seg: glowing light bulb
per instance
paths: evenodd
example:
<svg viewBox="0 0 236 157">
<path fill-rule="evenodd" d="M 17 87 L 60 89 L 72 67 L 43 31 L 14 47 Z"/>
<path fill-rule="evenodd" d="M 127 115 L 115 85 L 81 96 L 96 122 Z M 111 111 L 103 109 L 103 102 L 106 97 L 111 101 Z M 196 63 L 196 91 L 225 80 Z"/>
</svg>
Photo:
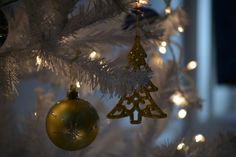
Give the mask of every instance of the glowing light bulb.
<svg viewBox="0 0 236 157">
<path fill-rule="evenodd" d="M 180 119 L 184 119 L 187 115 L 187 111 L 185 109 L 181 109 L 178 113 L 178 116 Z"/>
<path fill-rule="evenodd" d="M 197 68 L 197 62 L 195 61 L 191 61 L 186 65 L 188 66 L 186 66 L 188 70 L 193 70 Z"/>
<path fill-rule="evenodd" d="M 144 5 L 148 4 L 148 0 L 139 0 L 139 3 Z"/>
<path fill-rule="evenodd" d="M 76 87 L 79 88 L 81 87 L 80 82 L 78 80 L 76 83 Z"/>
<path fill-rule="evenodd" d="M 42 64 L 42 60 L 38 55 L 36 58 L 36 65 L 41 65 Z"/>
<path fill-rule="evenodd" d="M 171 9 L 168 5 L 168 7 L 166 7 L 165 12 L 167 15 L 170 14 L 171 14 Z"/>
<path fill-rule="evenodd" d="M 184 32 L 184 28 L 181 26 L 179 26 L 178 29 L 179 32 L 182 33 Z"/>
<path fill-rule="evenodd" d="M 180 143 L 179 145 L 178 143 L 177 150 L 182 150 L 185 146 L 185 144 L 184 143 Z"/>
<path fill-rule="evenodd" d="M 205 141 L 205 137 L 201 134 L 199 134 L 195 136 L 194 139 L 196 143 L 206 142 Z"/>
<path fill-rule="evenodd" d="M 90 53 L 89 58 L 93 60 L 96 58 L 97 54 L 94 50 L 93 52 Z"/>
<path fill-rule="evenodd" d="M 147 5 L 149 1 L 150 0 L 139 0 L 136 2 L 136 6 L 139 7 L 144 6 L 142 5 Z"/>
<path fill-rule="evenodd" d="M 166 47 L 167 46 L 167 42 L 166 41 L 162 41 L 161 44 L 161 46 Z"/>
<path fill-rule="evenodd" d="M 34 116 L 37 116 L 37 112 L 36 113 L 35 111 Z"/>
<path fill-rule="evenodd" d="M 170 100 L 177 106 L 181 106 L 179 107 L 186 106 L 188 104 L 186 99 L 185 98 L 181 93 L 177 91 L 177 92 L 174 93 L 170 98 Z"/>
<path fill-rule="evenodd" d="M 163 54 L 165 54 L 167 51 L 166 47 L 162 46 L 159 47 L 159 52 Z"/>
</svg>

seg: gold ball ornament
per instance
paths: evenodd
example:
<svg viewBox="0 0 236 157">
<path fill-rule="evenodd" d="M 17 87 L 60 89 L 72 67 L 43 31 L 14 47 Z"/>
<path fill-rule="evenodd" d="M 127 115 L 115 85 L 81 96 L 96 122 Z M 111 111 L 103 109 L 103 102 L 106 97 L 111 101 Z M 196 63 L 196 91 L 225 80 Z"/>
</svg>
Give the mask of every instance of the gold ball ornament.
<svg viewBox="0 0 236 157">
<path fill-rule="evenodd" d="M 50 110 L 47 116 L 46 123 L 46 129 L 48 136 L 53 143 L 60 148 L 65 150 L 72 151 L 79 150 L 87 146 L 93 142 L 96 137 L 99 130 L 98 125 L 99 118 L 97 113 L 95 109 L 86 101 L 79 98 L 77 92 L 74 87 L 68 94 L 68 99 L 57 102 Z"/>
</svg>

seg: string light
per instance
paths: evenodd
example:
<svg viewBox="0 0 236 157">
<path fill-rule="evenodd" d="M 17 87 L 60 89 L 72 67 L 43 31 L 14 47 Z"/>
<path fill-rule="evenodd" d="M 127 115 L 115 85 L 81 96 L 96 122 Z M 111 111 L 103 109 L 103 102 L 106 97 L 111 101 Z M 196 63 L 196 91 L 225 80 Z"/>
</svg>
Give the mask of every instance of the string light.
<svg viewBox="0 0 236 157">
<path fill-rule="evenodd" d="M 161 46 L 166 47 L 167 46 L 167 42 L 166 41 L 162 41 L 161 44 Z"/>
<path fill-rule="evenodd" d="M 96 58 L 97 54 L 98 53 L 94 51 L 90 53 L 89 57 L 92 61 L 93 60 Z"/>
<path fill-rule="evenodd" d="M 186 66 L 188 70 L 193 70 L 197 68 L 197 62 L 195 61 L 191 61 L 186 65 L 188 66 Z"/>
<path fill-rule="evenodd" d="M 36 58 L 36 65 L 41 65 L 42 64 L 42 60 L 38 55 Z"/>
<path fill-rule="evenodd" d="M 148 4 L 149 2 L 149 0 L 136 0 L 136 2 L 132 3 L 132 6 L 135 8 L 139 8 Z"/>
<path fill-rule="evenodd" d="M 144 5 L 148 4 L 148 0 L 139 0 L 139 3 Z"/>
<path fill-rule="evenodd" d="M 180 143 L 179 145 L 178 143 L 177 150 L 182 150 L 185 146 L 185 144 L 184 143 Z"/>
<path fill-rule="evenodd" d="M 168 5 L 165 9 L 165 14 L 167 15 L 171 14 L 171 7 L 169 6 Z"/>
<path fill-rule="evenodd" d="M 178 116 L 180 119 L 184 119 L 187 115 L 187 111 L 185 109 L 181 109 L 180 111 L 179 109 Z"/>
<path fill-rule="evenodd" d="M 179 26 L 178 29 L 179 32 L 182 33 L 184 32 L 184 28 L 181 26 Z"/>
<path fill-rule="evenodd" d="M 174 93 L 170 98 L 171 101 L 177 106 L 178 106 L 182 107 L 187 105 L 188 104 L 186 99 L 183 95 L 183 94 L 178 91 Z"/>
<path fill-rule="evenodd" d="M 200 143 L 205 142 L 205 137 L 201 134 L 199 134 L 195 136 L 194 139 L 196 143 Z"/>
<path fill-rule="evenodd" d="M 35 118 L 37 116 L 37 112 L 35 112 L 34 114 Z"/>
<path fill-rule="evenodd" d="M 163 54 L 165 54 L 167 51 L 166 47 L 162 46 L 159 47 L 159 52 Z"/>
<path fill-rule="evenodd" d="M 142 5 L 147 5 L 149 1 L 150 0 L 136 0 L 136 6 L 139 7 L 144 6 Z"/>
<path fill-rule="evenodd" d="M 48 64 L 48 62 L 39 56 L 36 56 L 36 61 L 35 65 L 37 66 L 37 71 L 39 71 L 41 67 L 47 67 L 50 71 L 51 69 L 54 73 L 54 70 L 52 64 Z M 37 50 L 33 50 L 33 52 L 37 52 Z"/>
<path fill-rule="evenodd" d="M 82 87 L 81 86 L 79 81 L 76 81 L 76 87 L 78 88 Z"/>
</svg>

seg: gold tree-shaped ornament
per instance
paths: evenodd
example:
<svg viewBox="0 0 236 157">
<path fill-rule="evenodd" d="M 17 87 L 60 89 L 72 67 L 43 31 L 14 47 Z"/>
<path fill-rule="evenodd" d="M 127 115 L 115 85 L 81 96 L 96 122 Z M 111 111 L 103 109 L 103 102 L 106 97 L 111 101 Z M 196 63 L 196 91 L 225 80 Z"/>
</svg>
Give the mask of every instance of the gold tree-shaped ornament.
<svg viewBox="0 0 236 157">
<path fill-rule="evenodd" d="M 107 117 L 111 119 L 115 119 L 127 117 L 129 116 L 130 118 L 130 123 L 133 124 L 140 124 L 142 121 L 142 117 L 153 118 L 166 118 L 167 116 L 154 101 L 150 94 L 150 92 L 155 92 L 159 89 L 150 81 L 148 83 L 142 86 L 138 89 L 135 89 L 131 94 L 125 95 L 121 97 L 118 103 L 112 110 L 112 111 L 107 114 Z M 133 46 L 129 53 L 128 54 L 128 68 L 135 71 L 136 70 L 150 70 L 150 68 L 144 59 L 148 56 L 147 55 L 144 49 L 141 44 L 140 34 L 139 36 L 138 33 L 135 37 L 135 41 Z"/>
</svg>

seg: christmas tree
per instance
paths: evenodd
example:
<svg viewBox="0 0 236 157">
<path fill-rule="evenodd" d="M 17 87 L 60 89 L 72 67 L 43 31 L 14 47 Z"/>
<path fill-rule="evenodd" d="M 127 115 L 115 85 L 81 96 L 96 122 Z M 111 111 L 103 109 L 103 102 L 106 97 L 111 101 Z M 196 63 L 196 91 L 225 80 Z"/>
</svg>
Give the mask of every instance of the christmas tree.
<svg viewBox="0 0 236 157">
<path fill-rule="evenodd" d="M 185 65 L 181 62 L 183 58 L 181 45 L 172 38 L 181 36 L 187 23 L 185 11 L 179 7 L 172 8 L 172 0 L 165 0 L 160 3 L 165 7 L 158 11 L 148 0 L 27 0 L 0 1 L 2 18 L 6 21 L 1 23 L 0 74 L 0 112 L 2 117 L 0 121 L 1 126 L 0 133 L 0 156 L 49 157 L 56 156 L 70 157 L 74 156 L 89 157 L 93 156 L 104 157 L 116 157 L 127 156 L 131 157 L 178 156 L 184 157 L 193 156 L 208 156 L 208 148 L 216 154 L 225 154 L 224 150 L 220 152 L 219 145 L 226 143 L 231 146 L 226 152 L 232 152 L 236 143 L 232 134 L 218 137 L 216 142 L 206 142 L 205 136 L 201 134 L 196 135 L 182 130 L 179 136 L 174 139 L 171 144 L 160 142 L 162 136 L 173 121 L 185 121 L 191 123 L 190 113 L 194 113 L 201 105 L 201 99 L 198 97 L 194 82 L 187 72 L 196 69 L 197 63 L 192 61 Z M 79 101 L 83 102 L 85 111 L 95 117 L 97 128 L 88 125 L 89 117 L 80 112 L 82 107 L 71 107 L 76 109 L 80 115 L 76 114 L 69 118 L 73 114 L 62 112 L 62 118 L 53 124 L 58 125 L 62 120 L 70 123 L 59 131 L 65 141 L 71 136 L 73 146 L 73 139 L 77 142 L 88 132 L 95 129 L 93 137 L 83 149 L 71 152 L 58 148 L 47 135 L 46 121 L 47 117 L 56 116 L 57 112 L 48 112 L 54 105 L 63 104 L 64 109 L 70 104 Z M 74 90 L 68 92 L 68 99 L 57 102 L 65 97 L 69 85 Z M 124 119 L 112 120 L 107 118 L 121 118 L 129 116 L 131 124 Z M 137 33 L 137 15 L 139 24 L 139 33 Z M 97 113 L 101 119 L 97 124 Z M 83 120 L 83 125 L 77 124 Z M 69 147 L 64 141 L 65 148 Z M 53 126 L 49 123 L 47 128 Z M 59 107 L 60 112 L 64 110 Z M 77 97 L 77 90 L 80 98 Z M 96 115 L 93 107 L 97 111 Z"/>
</svg>

